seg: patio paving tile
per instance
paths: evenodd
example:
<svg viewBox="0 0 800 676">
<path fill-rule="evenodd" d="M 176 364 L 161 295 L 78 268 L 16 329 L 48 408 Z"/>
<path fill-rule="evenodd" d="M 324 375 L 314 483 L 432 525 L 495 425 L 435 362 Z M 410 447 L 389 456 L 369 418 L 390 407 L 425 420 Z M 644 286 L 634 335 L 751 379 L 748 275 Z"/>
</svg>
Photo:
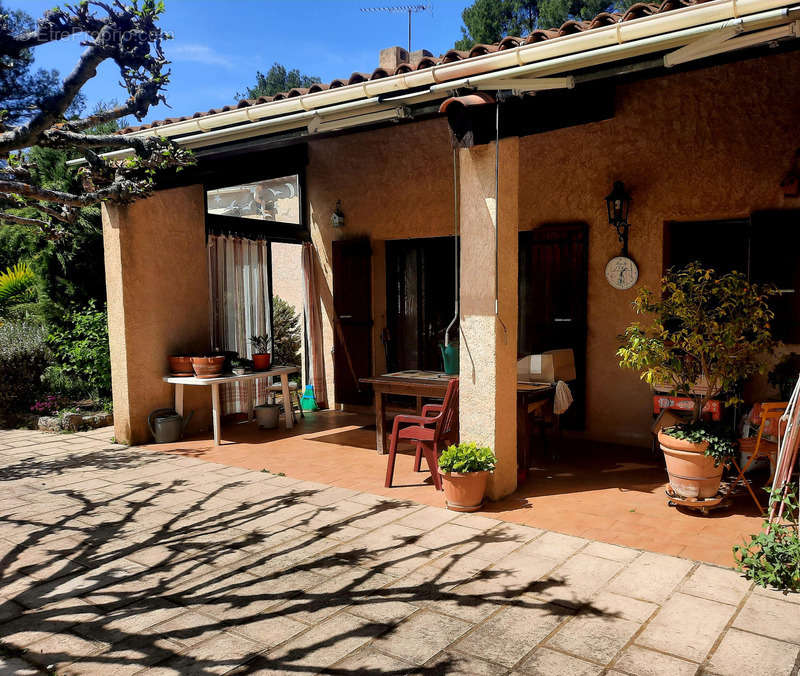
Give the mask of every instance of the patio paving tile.
<svg viewBox="0 0 800 676">
<path fill-rule="evenodd" d="M 708 671 L 719 676 L 738 676 L 743 673 L 752 676 L 773 676 L 777 674 L 791 674 L 796 664 L 800 648 L 796 645 L 742 631 L 730 629 L 708 663 Z"/>
<path fill-rule="evenodd" d="M 373 643 L 378 650 L 384 651 L 414 664 L 422 665 L 474 626 L 464 621 L 427 610 L 420 610 L 400 624 L 392 628 Z"/>
<path fill-rule="evenodd" d="M 648 601 L 660 603 L 667 599 L 681 581 L 692 568 L 692 562 L 663 555 L 645 552 L 631 564 L 609 584 L 608 590 L 617 593 Z"/>
<path fill-rule="evenodd" d="M 736 628 L 754 632 L 800 645 L 800 614 L 797 605 L 770 597 L 752 594 L 733 623 Z"/>
<path fill-rule="evenodd" d="M 694 676 L 697 672 L 699 664 L 658 652 L 633 645 L 626 649 L 622 656 L 616 661 L 614 667 L 616 672 L 628 674 L 632 676 Z"/>
<path fill-rule="evenodd" d="M 378 651 L 371 646 L 350 655 L 337 663 L 332 668 L 332 673 L 350 673 L 354 674 L 365 673 L 371 673 L 378 674 L 383 673 L 402 674 L 412 670 L 414 666 L 395 657 Z"/>
<path fill-rule="evenodd" d="M 548 641 L 547 645 L 589 660 L 606 665 L 640 628 L 640 623 L 617 617 L 603 615 L 583 614 L 570 620 L 553 638 Z"/>
<path fill-rule="evenodd" d="M 519 672 L 536 676 L 596 676 L 603 671 L 602 667 L 579 659 L 575 657 L 551 650 L 547 648 L 539 648 L 518 668 Z"/>
<path fill-rule="evenodd" d="M 680 587 L 681 592 L 720 602 L 738 605 L 752 585 L 752 583 L 733 570 L 702 564 L 692 572 L 690 576 Z"/>
<path fill-rule="evenodd" d="M 700 662 L 705 659 L 717 638 L 732 616 L 735 610 L 732 606 L 687 595 L 676 593 L 662 608 L 636 640 L 637 644 Z"/>
<path fill-rule="evenodd" d="M 624 566 L 622 563 L 580 553 L 574 556 L 562 565 L 543 582 L 540 589 L 534 590 L 537 595 L 552 602 L 570 605 L 576 607 L 586 603 L 593 594 L 607 583 L 611 578 L 622 570 Z"/>
<path fill-rule="evenodd" d="M 448 676 L 494 676 L 508 672 L 505 667 L 482 660 L 470 655 L 453 651 L 448 651 L 436 656 L 424 665 L 423 669 L 409 671 L 411 675 L 423 673 L 444 674 Z"/>
<path fill-rule="evenodd" d="M 454 647 L 458 650 L 505 666 L 512 667 L 540 643 L 571 613 L 566 608 L 544 603 L 531 603 L 524 606 L 514 606 L 502 609 L 483 623 Z"/>
<path fill-rule="evenodd" d="M 307 631 L 267 654 L 267 664 L 263 670 L 256 672 L 265 674 L 308 673 L 327 668 L 368 642 L 386 628 L 382 625 L 376 624 L 347 613 L 340 613 Z"/>
</svg>

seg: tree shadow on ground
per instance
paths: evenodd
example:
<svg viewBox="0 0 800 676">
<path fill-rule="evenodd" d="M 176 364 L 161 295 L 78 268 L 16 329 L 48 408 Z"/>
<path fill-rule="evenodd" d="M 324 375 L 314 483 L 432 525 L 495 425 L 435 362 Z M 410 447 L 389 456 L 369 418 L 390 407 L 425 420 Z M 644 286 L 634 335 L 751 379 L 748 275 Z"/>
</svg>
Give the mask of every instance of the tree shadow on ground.
<svg viewBox="0 0 800 676">
<path fill-rule="evenodd" d="M 562 584 L 558 579 L 526 576 L 525 570 L 503 565 L 501 557 L 527 542 L 516 528 L 500 525 L 456 542 L 431 542 L 431 535 L 397 522 L 422 507 L 413 503 L 307 487 L 276 475 L 253 472 L 230 478 L 194 464 L 181 470 L 181 461 L 126 449 L 63 456 L 0 468 L 10 493 L 0 503 L 0 654 L 18 656 L 44 670 L 51 666 L 58 673 L 114 673 L 159 665 L 180 673 L 211 674 L 238 668 L 240 674 L 260 669 L 290 674 L 325 669 L 331 674 L 439 674 L 454 670 L 460 657 L 444 654 L 431 666 L 404 666 L 390 669 L 336 666 L 343 657 L 394 631 L 407 618 L 429 607 L 457 617 L 467 614 L 484 617 L 505 606 L 542 609 L 547 613 L 565 617 L 576 613 L 575 604 L 541 600 L 535 594 Z M 67 485 L 40 489 L 41 479 L 65 474 L 84 482 L 88 473 L 96 481 L 87 489 Z M 498 564 L 474 556 L 495 548 Z M 587 603 L 581 611 L 604 614 Z M 131 478 L 146 470 L 147 478 Z"/>
</svg>

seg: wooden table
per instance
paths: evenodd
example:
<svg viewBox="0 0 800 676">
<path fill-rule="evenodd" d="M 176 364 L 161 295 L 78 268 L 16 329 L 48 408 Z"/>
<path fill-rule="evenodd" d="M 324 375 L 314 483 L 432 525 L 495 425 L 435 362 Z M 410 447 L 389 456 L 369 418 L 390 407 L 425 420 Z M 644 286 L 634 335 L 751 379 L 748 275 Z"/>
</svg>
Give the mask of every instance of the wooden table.
<svg viewBox="0 0 800 676">
<path fill-rule="evenodd" d="M 287 429 L 291 429 L 293 425 L 292 418 L 292 407 L 290 395 L 288 375 L 299 372 L 298 367 L 276 367 L 267 371 L 260 371 L 241 375 L 227 374 L 214 378 L 206 378 L 169 376 L 163 377 L 164 381 L 175 385 L 175 410 L 179 415 L 184 416 L 184 386 L 210 386 L 212 397 L 212 411 L 214 444 L 219 446 L 221 430 L 221 410 L 219 388 L 221 384 L 265 378 L 280 377 L 281 381 L 283 405 L 285 416 L 285 425 Z M 248 414 L 251 420 L 253 416 L 253 402 L 251 397 Z"/>
<path fill-rule="evenodd" d="M 385 395 L 401 395 L 415 398 L 417 415 L 421 413 L 422 403 L 423 398 L 444 399 L 448 384 L 450 379 L 457 376 L 434 371 L 420 371 L 415 370 L 390 373 L 372 377 L 359 379 L 360 383 L 372 385 L 374 391 L 376 420 L 376 443 L 378 454 L 388 453 Z"/>
</svg>

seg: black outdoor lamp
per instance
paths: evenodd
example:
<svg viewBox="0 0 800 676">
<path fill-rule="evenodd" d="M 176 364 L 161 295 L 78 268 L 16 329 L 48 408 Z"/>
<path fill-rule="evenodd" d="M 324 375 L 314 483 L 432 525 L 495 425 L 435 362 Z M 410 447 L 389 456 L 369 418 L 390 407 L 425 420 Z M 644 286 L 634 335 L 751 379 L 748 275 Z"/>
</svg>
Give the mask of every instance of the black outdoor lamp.
<svg viewBox="0 0 800 676">
<path fill-rule="evenodd" d="M 631 201 L 631 197 L 625 188 L 623 182 L 619 181 L 615 181 L 611 192 L 605 198 L 607 205 L 609 224 L 615 227 L 619 240 L 623 244 L 622 255 L 627 257 L 628 253 L 628 236 L 630 225 L 628 222 L 628 215 Z"/>
</svg>

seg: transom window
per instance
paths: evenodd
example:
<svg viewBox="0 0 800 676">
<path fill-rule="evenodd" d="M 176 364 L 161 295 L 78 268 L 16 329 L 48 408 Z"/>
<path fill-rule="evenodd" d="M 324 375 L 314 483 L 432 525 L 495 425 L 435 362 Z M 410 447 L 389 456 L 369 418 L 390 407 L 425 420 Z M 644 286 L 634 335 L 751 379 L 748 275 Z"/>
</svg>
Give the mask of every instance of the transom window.
<svg viewBox="0 0 800 676">
<path fill-rule="evenodd" d="M 297 225 L 301 224 L 301 200 L 299 174 L 292 175 L 219 188 L 207 191 L 207 211 L 211 215 L 267 221 Z"/>
</svg>

